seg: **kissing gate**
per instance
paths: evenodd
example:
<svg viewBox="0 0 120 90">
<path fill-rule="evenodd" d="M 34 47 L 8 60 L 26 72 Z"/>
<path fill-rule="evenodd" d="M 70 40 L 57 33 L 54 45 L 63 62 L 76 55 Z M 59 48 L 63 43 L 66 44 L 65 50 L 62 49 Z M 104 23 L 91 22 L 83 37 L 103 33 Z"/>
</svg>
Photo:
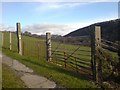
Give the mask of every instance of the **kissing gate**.
<svg viewBox="0 0 120 90">
<path fill-rule="evenodd" d="M 30 35 L 27 35 L 21 34 L 21 30 L 20 23 L 18 23 L 16 24 L 17 28 L 17 35 L 13 32 L 7 33 L 9 32 L 3 32 L 3 46 L 4 48 L 8 48 L 13 51 L 17 52 L 21 55 L 28 56 L 34 58 L 36 58 L 40 60 L 45 59 L 50 62 L 60 66 L 64 68 L 69 70 L 73 70 L 79 73 L 87 76 L 98 82 L 101 81 L 102 67 L 101 69 L 102 61 L 103 60 L 97 59 L 99 51 L 98 51 L 101 47 L 101 30 L 100 26 L 96 26 L 92 29 L 88 40 L 91 40 L 91 45 L 89 46 L 84 46 L 80 44 L 70 43 L 70 39 L 74 39 L 72 38 L 60 37 L 56 39 L 56 37 L 51 36 L 51 34 L 50 33 L 46 33 L 46 39 L 42 37 L 40 38 L 36 36 L 37 38 L 30 38 L 33 37 L 30 33 Z M 9 36 L 5 38 L 5 34 Z M 72 40 L 75 41 L 76 39 Z M 35 34 L 34 36 L 35 37 Z"/>
</svg>

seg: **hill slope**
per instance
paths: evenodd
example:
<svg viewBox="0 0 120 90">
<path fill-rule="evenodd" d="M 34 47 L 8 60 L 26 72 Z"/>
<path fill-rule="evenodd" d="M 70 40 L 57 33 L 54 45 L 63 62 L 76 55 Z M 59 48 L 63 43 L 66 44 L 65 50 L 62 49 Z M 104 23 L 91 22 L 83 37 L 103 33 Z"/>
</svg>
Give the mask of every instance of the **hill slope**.
<svg viewBox="0 0 120 90">
<path fill-rule="evenodd" d="M 104 22 L 96 23 L 86 27 L 82 28 L 81 28 L 70 33 L 66 35 L 65 36 L 65 37 L 69 37 L 69 36 L 73 37 L 80 36 L 86 36 L 91 34 L 92 32 L 93 29 L 94 31 L 94 26 L 99 25 L 97 26 L 101 26 L 102 32 L 102 38 L 107 39 L 105 40 L 115 41 L 120 41 L 120 39 L 118 40 L 118 35 L 119 37 L 118 33 L 120 33 L 117 31 L 120 31 L 119 28 L 120 30 L 120 19 L 115 19 L 117 20 L 112 20 Z"/>
</svg>

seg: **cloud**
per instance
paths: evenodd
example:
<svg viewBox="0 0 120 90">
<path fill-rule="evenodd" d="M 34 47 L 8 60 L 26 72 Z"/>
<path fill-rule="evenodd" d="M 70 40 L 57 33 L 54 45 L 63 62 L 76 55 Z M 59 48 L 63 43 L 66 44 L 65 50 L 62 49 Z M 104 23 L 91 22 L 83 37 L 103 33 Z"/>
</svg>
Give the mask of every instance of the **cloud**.
<svg viewBox="0 0 120 90">
<path fill-rule="evenodd" d="M 56 24 L 48 24 L 44 23 L 46 24 L 35 24 L 29 25 L 22 27 L 21 28 L 22 33 L 23 32 L 27 31 L 33 33 L 33 34 L 37 34 L 41 35 L 42 34 L 46 34 L 46 32 L 51 32 L 52 34 L 59 35 L 65 35 L 71 32 L 72 31 L 76 30 L 77 29 L 85 26 L 89 24 L 85 23 L 77 23 L 71 24 L 73 23 L 69 24 L 64 25 L 66 24 L 62 25 Z M 0 31 L 16 31 L 16 28 L 15 27 L 3 25 L 1 23 L 0 27 Z"/>
<path fill-rule="evenodd" d="M 15 27 L 11 26 L 7 26 L 3 24 L 0 24 L 0 31 L 16 31 Z"/>
<path fill-rule="evenodd" d="M 91 24 L 91 22 L 85 22 L 81 23 L 80 22 L 76 23 L 70 23 L 62 25 L 56 24 L 38 24 L 28 25 L 22 28 L 23 33 L 25 31 L 26 31 L 30 32 L 34 34 L 40 34 L 38 35 L 45 34 L 47 33 L 45 32 L 51 32 L 52 34 L 59 35 L 65 35 L 73 31 L 83 27 L 87 26 Z"/>
<path fill-rule="evenodd" d="M 24 29 L 21 30 L 26 31 L 28 31 L 32 33 L 39 34 L 46 34 L 46 32 L 51 32 L 53 34 L 64 35 L 71 31 L 72 29 L 73 31 L 73 27 L 67 26 L 69 25 L 65 25 L 51 24 L 36 24 L 32 25 L 28 25 L 22 28 Z"/>
<path fill-rule="evenodd" d="M 40 12 L 44 12 L 52 10 L 64 9 L 63 10 L 66 8 L 72 8 L 77 6 L 87 4 L 85 3 L 72 3 L 66 2 L 68 3 L 63 2 L 65 3 L 61 2 L 62 3 L 58 2 L 51 2 L 53 3 L 48 2 L 46 3 L 42 2 L 42 3 L 39 4 L 41 5 L 36 6 L 35 11 Z"/>
<path fill-rule="evenodd" d="M 45 34 L 47 33 L 45 32 L 51 32 L 53 34 L 61 35 L 65 35 L 71 32 L 80 28 L 82 28 L 89 25 L 99 22 L 107 21 L 111 20 L 116 19 L 118 18 L 116 17 L 114 15 L 112 16 L 108 18 L 109 17 L 103 17 L 105 18 L 101 17 L 95 18 L 94 20 L 81 22 L 68 23 L 64 24 L 51 24 L 47 23 L 39 24 L 40 23 L 36 24 L 28 25 L 22 27 L 22 32 L 26 31 L 30 32 L 34 34 L 40 34 L 38 35 Z M 9 31 L 15 31 L 16 30 L 15 27 L 8 26 L 2 25 L 0 25 L 0 31 L 6 30 Z"/>
<path fill-rule="evenodd" d="M 29 31 L 36 34 L 46 34 L 46 32 L 51 32 L 52 34 L 65 35 L 71 32 L 80 28 L 84 28 L 82 27 L 88 26 L 95 23 L 100 22 L 107 21 L 115 19 L 117 19 L 117 17 L 112 16 L 108 18 L 104 17 L 105 18 L 101 17 L 100 19 L 100 17 L 96 19 L 90 21 L 84 22 L 69 23 L 60 25 L 58 24 L 46 24 L 48 23 L 42 24 L 38 24 L 28 25 L 22 28 L 24 29 L 21 30 L 25 31 Z"/>
</svg>

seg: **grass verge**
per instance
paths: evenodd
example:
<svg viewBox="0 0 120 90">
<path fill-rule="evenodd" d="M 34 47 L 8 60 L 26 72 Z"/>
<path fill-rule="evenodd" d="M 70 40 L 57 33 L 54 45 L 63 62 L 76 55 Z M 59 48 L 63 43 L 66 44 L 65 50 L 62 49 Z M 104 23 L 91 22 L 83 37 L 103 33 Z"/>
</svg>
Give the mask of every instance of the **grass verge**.
<svg viewBox="0 0 120 90">
<path fill-rule="evenodd" d="M 10 51 L 7 49 L 3 49 L 3 52 L 8 56 L 15 59 L 19 60 L 20 62 L 33 69 L 36 74 L 47 77 L 47 78 L 56 82 L 58 86 L 59 85 L 67 88 L 95 88 L 97 87 L 93 84 L 95 83 L 92 83 L 90 79 L 86 78 L 83 76 L 77 73 L 72 71 L 68 71 L 60 67 L 48 62 L 47 63 L 45 59 L 44 61 L 44 58 L 40 60 L 39 60 L 32 58 L 22 56 L 17 53 Z"/>
<path fill-rule="evenodd" d="M 25 85 L 24 84 L 19 77 L 20 76 L 15 75 L 15 72 L 11 69 L 9 69 L 11 68 L 6 65 L 4 63 L 2 66 L 2 88 L 25 88 Z"/>
</svg>

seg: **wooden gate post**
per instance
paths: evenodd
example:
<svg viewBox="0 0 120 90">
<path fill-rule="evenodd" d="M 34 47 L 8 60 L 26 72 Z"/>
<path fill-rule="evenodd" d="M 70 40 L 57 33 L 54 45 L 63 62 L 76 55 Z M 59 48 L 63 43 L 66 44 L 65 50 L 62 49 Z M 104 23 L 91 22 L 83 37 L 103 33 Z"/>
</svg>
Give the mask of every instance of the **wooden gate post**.
<svg viewBox="0 0 120 90">
<path fill-rule="evenodd" d="M 46 33 L 46 52 L 47 58 L 46 56 L 47 61 L 51 61 L 51 33 L 47 32 L 49 33 Z"/>
<path fill-rule="evenodd" d="M 22 54 L 22 46 L 21 33 L 21 28 L 20 23 L 16 23 L 17 29 L 17 33 L 18 45 L 18 52 L 21 56 Z"/>
<path fill-rule="evenodd" d="M 102 60 L 100 59 L 99 52 L 101 48 L 101 27 L 99 26 L 95 26 L 95 42 L 96 56 L 96 80 L 99 84 L 103 83 L 101 82 L 102 78 Z"/>
<path fill-rule="evenodd" d="M 10 31 L 10 50 L 12 50 L 12 33 Z"/>
<path fill-rule="evenodd" d="M 92 45 L 92 51 L 91 49 L 92 53 L 92 61 L 91 59 L 92 63 L 93 77 L 93 79 L 97 82 L 99 82 L 99 78 L 101 74 L 102 70 L 102 66 L 101 65 L 102 61 L 97 57 L 98 55 L 98 49 L 100 48 L 101 38 L 101 27 L 99 26 L 95 26 L 92 37 L 92 43 L 91 41 Z"/>
</svg>

